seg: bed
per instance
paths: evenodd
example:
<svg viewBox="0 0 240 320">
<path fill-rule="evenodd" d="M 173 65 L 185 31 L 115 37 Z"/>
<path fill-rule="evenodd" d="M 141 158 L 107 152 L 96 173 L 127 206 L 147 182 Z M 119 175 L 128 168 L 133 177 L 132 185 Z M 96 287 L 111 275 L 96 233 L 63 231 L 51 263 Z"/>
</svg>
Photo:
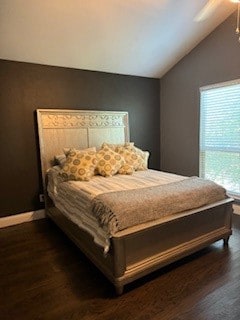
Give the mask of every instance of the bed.
<svg viewBox="0 0 240 320">
<path fill-rule="evenodd" d="M 185 210 L 175 214 L 165 215 L 159 218 L 128 227 L 122 230 L 115 232 L 113 236 L 109 237 L 109 248 L 104 252 L 103 247 L 94 241 L 92 234 L 72 221 L 57 207 L 47 191 L 47 173 L 54 164 L 54 156 L 61 153 L 64 147 L 82 149 L 93 147 L 100 148 L 103 142 L 118 144 L 129 142 L 128 112 L 102 111 L 47 109 L 38 109 L 37 113 L 41 166 L 45 198 L 45 208 L 47 216 L 52 219 L 113 284 L 117 294 L 122 294 L 125 285 L 143 276 L 175 261 L 193 253 L 223 238 L 223 243 L 227 245 L 231 233 L 232 199 L 227 197 L 216 202 L 192 209 Z"/>
</svg>

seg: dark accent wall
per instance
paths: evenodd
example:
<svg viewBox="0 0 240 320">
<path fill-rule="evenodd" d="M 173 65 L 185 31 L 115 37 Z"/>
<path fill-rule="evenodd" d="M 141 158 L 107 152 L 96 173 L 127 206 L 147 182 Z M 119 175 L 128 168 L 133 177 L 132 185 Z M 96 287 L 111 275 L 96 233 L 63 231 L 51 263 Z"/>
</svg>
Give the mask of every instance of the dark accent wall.
<svg viewBox="0 0 240 320">
<path fill-rule="evenodd" d="M 0 165 L 0 192 L 1 196 L 0 207 L 0 217 L 40 209 L 39 194 L 42 189 L 40 171 L 40 163 L 37 142 L 37 127 L 35 113 L 36 108 L 55 108 L 78 109 L 129 111 L 130 131 L 131 141 L 134 141 L 136 145 L 151 152 L 150 161 L 150 168 L 159 169 L 160 165 L 160 120 L 159 91 L 160 85 L 159 80 L 147 78 L 112 74 L 107 73 L 86 71 L 82 70 L 0 60 L 0 146 L 1 150 Z"/>
<path fill-rule="evenodd" d="M 166 74 L 161 80 L 161 121 L 160 125 L 161 131 L 161 169 L 167 171 L 185 175 L 198 175 L 199 169 L 199 112 L 200 102 L 199 87 L 207 85 L 227 81 L 240 78 L 240 44 L 235 33 L 236 25 L 236 13 L 234 13 L 216 29 Z"/>
</svg>

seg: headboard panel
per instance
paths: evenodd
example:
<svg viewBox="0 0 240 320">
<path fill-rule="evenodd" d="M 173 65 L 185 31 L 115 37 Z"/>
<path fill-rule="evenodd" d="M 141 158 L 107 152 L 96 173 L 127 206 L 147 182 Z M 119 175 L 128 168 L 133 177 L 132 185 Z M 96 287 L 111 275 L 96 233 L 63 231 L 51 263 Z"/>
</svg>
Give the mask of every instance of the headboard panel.
<svg viewBox="0 0 240 320">
<path fill-rule="evenodd" d="M 101 147 L 103 142 L 116 143 L 123 143 L 129 141 L 129 137 L 128 112 L 102 111 L 74 110 L 48 109 L 37 109 L 37 115 L 40 151 L 43 182 L 45 181 L 45 175 L 47 170 L 53 163 L 54 156 L 63 153 L 63 148 L 70 147 L 80 149 L 96 146 L 97 148 Z"/>
</svg>

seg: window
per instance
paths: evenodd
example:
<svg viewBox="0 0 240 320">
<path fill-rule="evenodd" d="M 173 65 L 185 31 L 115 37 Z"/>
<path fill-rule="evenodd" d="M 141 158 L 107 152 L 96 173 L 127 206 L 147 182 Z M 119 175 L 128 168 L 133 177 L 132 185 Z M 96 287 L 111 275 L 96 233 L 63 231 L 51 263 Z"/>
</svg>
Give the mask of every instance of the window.
<svg viewBox="0 0 240 320">
<path fill-rule="evenodd" d="M 212 180 L 225 187 L 230 195 L 240 199 L 240 79 L 234 81 L 222 83 L 215 85 L 200 88 L 200 176 L 204 178 Z"/>
</svg>

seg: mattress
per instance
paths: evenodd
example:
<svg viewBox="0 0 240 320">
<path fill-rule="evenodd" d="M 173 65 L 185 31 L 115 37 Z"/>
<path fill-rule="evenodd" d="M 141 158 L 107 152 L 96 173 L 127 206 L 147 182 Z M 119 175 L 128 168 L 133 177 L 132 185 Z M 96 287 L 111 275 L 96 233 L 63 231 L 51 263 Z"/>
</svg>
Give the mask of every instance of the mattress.
<svg viewBox="0 0 240 320">
<path fill-rule="evenodd" d="M 92 199 L 99 195 L 117 191 L 132 190 L 163 185 L 183 180 L 187 178 L 183 176 L 173 174 L 149 169 L 145 171 L 138 171 L 131 175 L 116 175 L 107 178 L 100 176 L 95 176 L 89 181 L 73 181 L 63 182 L 58 174 L 60 169 L 60 166 L 55 166 L 48 171 L 48 193 L 55 205 L 64 215 L 81 228 L 88 232 L 92 236 L 95 243 L 103 247 L 105 253 L 109 251 L 110 241 L 109 234 L 104 229 L 100 227 L 99 222 L 96 217 L 92 213 L 92 206 L 91 199 Z"/>
</svg>

